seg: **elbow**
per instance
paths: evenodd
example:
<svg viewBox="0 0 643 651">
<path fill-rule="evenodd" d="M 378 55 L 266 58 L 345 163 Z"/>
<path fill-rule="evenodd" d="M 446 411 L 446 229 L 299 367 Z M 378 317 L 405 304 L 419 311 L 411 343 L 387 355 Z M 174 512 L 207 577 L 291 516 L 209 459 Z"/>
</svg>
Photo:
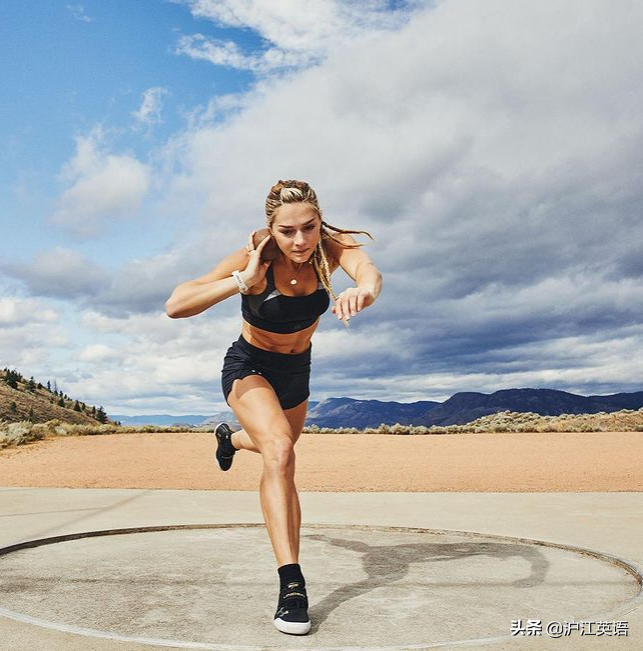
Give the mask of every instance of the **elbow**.
<svg viewBox="0 0 643 651">
<path fill-rule="evenodd" d="M 165 310 L 167 316 L 173 319 L 181 318 L 183 316 L 179 307 L 171 298 L 165 303 Z"/>
</svg>

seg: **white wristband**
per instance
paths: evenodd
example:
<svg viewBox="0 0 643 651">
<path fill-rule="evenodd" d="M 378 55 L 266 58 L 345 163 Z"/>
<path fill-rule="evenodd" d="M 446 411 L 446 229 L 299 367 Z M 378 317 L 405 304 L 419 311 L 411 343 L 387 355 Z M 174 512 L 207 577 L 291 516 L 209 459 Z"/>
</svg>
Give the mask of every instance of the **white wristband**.
<svg viewBox="0 0 643 651">
<path fill-rule="evenodd" d="M 234 270 L 231 275 L 235 280 L 239 289 L 240 293 L 245 294 L 248 292 L 249 288 L 241 276 L 240 272 L 238 270 Z"/>
</svg>

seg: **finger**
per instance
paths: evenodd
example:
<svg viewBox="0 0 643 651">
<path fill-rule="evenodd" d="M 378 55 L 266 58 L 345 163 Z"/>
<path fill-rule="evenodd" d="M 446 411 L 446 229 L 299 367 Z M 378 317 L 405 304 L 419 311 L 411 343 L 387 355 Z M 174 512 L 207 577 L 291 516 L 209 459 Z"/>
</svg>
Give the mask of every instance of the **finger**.
<svg viewBox="0 0 643 651">
<path fill-rule="evenodd" d="M 350 312 L 351 316 L 355 316 L 357 311 L 357 297 L 354 295 L 352 295 L 349 300 L 350 306 Z"/>
<path fill-rule="evenodd" d="M 250 252 L 255 249 L 254 244 L 254 236 L 256 231 L 252 231 L 249 236 L 247 246 L 246 244 L 246 249 Z"/>
<path fill-rule="evenodd" d="M 343 314 L 341 300 L 342 302 L 341 295 L 337 298 L 337 299 L 333 309 L 337 317 L 341 320 Z"/>
<path fill-rule="evenodd" d="M 261 252 L 266 245 L 269 240 L 272 236 L 270 233 L 269 235 L 264 238 L 259 244 L 256 249 L 257 251 Z"/>
<path fill-rule="evenodd" d="M 365 298 L 365 296 L 364 295 L 360 295 L 357 300 L 357 310 L 358 312 L 362 310 L 364 306 Z"/>
</svg>

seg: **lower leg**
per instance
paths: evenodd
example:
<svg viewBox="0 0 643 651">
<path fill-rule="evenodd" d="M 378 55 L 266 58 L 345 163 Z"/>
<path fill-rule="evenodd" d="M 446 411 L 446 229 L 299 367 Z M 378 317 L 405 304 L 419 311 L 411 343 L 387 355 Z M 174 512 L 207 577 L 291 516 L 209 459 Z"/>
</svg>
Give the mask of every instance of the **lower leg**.
<svg viewBox="0 0 643 651">
<path fill-rule="evenodd" d="M 297 491 L 293 481 L 293 490 L 291 498 L 291 508 L 289 514 L 289 537 L 292 543 L 296 558 L 299 558 L 300 544 L 301 512 L 299 499 Z"/>
<path fill-rule="evenodd" d="M 238 450 L 242 449 L 247 450 L 258 453 L 260 453 L 260 451 L 253 442 L 250 437 L 245 431 L 246 430 L 240 429 L 242 430 L 235 431 L 232 435 L 231 440 L 233 447 Z"/>
<path fill-rule="evenodd" d="M 294 482 L 294 456 L 293 454 L 292 470 L 288 467 L 284 473 L 267 468 L 265 464 L 260 483 L 260 498 L 262 511 L 277 563 L 278 567 L 287 564 L 298 563 L 301 514 L 298 496 Z"/>
</svg>

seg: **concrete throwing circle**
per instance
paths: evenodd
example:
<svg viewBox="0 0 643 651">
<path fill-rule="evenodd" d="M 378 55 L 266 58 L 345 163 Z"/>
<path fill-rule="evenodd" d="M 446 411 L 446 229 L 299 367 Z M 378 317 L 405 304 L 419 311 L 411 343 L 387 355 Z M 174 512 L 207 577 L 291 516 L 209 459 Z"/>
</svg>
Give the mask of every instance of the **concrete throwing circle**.
<svg viewBox="0 0 643 651">
<path fill-rule="evenodd" d="M 313 629 L 307 637 L 291 637 L 278 632 L 272 625 L 278 586 L 274 556 L 263 524 L 222 524 L 128 529 L 88 532 L 30 541 L 0 549 L 0 615 L 47 628 L 122 641 L 195 649 L 289 649 L 333 650 L 424 649 L 510 638 L 512 620 L 540 619 L 545 626 L 548 621 L 614 619 L 635 607 L 641 599 L 641 570 L 633 564 L 599 552 L 539 541 L 445 530 L 366 526 L 310 525 L 302 527 L 301 563 L 306 575 Z"/>
</svg>

